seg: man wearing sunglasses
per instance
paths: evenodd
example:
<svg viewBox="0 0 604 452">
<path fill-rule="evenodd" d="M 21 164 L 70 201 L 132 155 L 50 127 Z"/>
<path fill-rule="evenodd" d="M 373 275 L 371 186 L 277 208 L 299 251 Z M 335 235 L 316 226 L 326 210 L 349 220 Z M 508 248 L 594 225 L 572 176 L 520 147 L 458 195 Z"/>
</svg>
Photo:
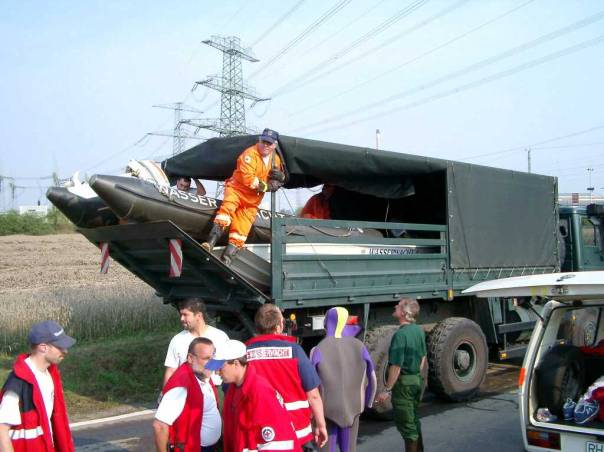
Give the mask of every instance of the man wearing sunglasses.
<svg viewBox="0 0 604 452">
<path fill-rule="evenodd" d="M 156 413 L 153 425 L 155 438 L 156 450 L 162 452 L 168 450 L 178 452 L 213 452 L 220 438 L 222 430 L 222 422 L 218 408 L 218 395 L 209 373 L 205 368 L 206 363 L 212 358 L 215 348 L 211 340 L 204 337 L 197 337 L 190 342 L 186 362 L 179 367 L 171 376 L 164 387 L 162 398 Z"/>
<path fill-rule="evenodd" d="M 0 451 L 45 451 L 70 452 L 74 450 L 64 398 L 60 374 L 57 366 L 66 356 L 70 347 L 74 345 L 76 341 L 65 333 L 62 327 L 54 321 L 43 321 L 32 326 L 28 336 L 31 352 L 19 355 L 16 360 L 12 371 L 0 392 Z"/>
<path fill-rule="evenodd" d="M 206 242 L 201 245 L 210 252 L 228 227 L 229 229 L 228 245 L 222 255 L 222 259 L 226 266 L 230 264 L 237 251 L 243 247 L 256 216 L 258 207 L 267 191 L 277 191 L 285 182 L 285 176 L 281 160 L 276 150 L 279 136 L 277 132 L 267 128 L 262 132 L 257 143 L 245 149 L 238 158 L 236 167 L 230 179 L 225 182 L 225 192 L 224 199 L 215 217 L 213 227 Z"/>
</svg>

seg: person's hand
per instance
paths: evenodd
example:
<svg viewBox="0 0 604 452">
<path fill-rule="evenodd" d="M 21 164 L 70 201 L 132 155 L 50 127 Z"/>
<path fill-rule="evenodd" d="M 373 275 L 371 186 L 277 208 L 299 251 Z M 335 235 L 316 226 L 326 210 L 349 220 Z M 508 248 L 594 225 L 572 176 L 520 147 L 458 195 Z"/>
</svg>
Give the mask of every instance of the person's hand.
<svg viewBox="0 0 604 452">
<path fill-rule="evenodd" d="M 381 391 L 377 396 L 375 400 L 375 403 L 378 404 L 384 403 L 390 396 L 390 392 L 388 391 Z"/>
<path fill-rule="evenodd" d="M 328 437 L 327 430 L 325 425 L 320 426 L 316 425 L 314 429 L 314 439 L 317 445 L 321 448 L 327 443 Z"/>
<path fill-rule="evenodd" d="M 271 179 L 275 180 L 279 182 L 284 183 L 286 179 L 285 173 L 282 171 L 278 169 L 271 169 L 268 175 L 268 178 Z"/>
<path fill-rule="evenodd" d="M 257 187 L 256 186 L 256 191 L 259 193 L 264 193 L 269 190 L 267 189 L 269 188 L 267 183 L 261 180 L 260 180 Z"/>
<path fill-rule="evenodd" d="M 268 184 L 268 191 L 273 192 L 275 192 L 279 190 L 283 185 L 282 183 L 277 180 L 273 179 L 269 179 Z"/>
</svg>

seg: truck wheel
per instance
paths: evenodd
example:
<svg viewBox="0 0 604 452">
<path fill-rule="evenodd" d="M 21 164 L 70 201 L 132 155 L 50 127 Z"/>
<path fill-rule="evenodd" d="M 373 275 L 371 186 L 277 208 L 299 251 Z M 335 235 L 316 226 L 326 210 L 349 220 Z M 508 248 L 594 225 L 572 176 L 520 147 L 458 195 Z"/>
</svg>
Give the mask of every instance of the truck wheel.
<svg viewBox="0 0 604 452">
<path fill-rule="evenodd" d="M 388 364 L 388 351 L 392 337 L 399 326 L 395 325 L 387 325 L 374 328 L 368 331 L 365 341 L 365 343 L 375 367 L 377 383 L 377 393 L 381 392 L 384 388 L 387 376 Z M 374 418 L 384 420 L 389 420 L 393 417 L 391 400 L 389 399 L 381 404 L 374 404 L 372 408 L 365 411 Z"/>
<path fill-rule="evenodd" d="M 566 399 L 569 398 L 576 401 L 584 385 L 585 377 L 585 365 L 583 355 L 578 347 L 567 345 L 557 345 L 552 348 L 543 358 L 535 371 L 537 398 L 539 407 L 547 407 L 553 413 L 559 416 L 562 414 L 562 407 Z"/>
<path fill-rule="evenodd" d="M 488 351 L 485 337 L 479 326 L 474 322 L 466 318 L 452 317 L 439 322 L 429 334 L 428 340 L 429 382 L 430 389 L 443 398 L 455 402 L 467 400 L 476 394 L 486 375 L 488 359 Z"/>
</svg>

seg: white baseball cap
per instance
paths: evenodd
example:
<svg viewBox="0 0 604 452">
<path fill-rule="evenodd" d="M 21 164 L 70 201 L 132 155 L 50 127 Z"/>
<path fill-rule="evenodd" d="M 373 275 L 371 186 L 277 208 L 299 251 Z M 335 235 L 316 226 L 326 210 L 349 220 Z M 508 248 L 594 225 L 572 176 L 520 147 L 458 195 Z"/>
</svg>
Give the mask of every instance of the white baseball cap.
<svg viewBox="0 0 604 452">
<path fill-rule="evenodd" d="M 226 361 L 244 357 L 246 356 L 246 348 L 245 344 L 236 340 L 230 339 L 219 345 L 216 348 L 213 358 L 208 361 L 204 367 L 208 370 L 216 371 L 222 368 Z"/>
</svg>

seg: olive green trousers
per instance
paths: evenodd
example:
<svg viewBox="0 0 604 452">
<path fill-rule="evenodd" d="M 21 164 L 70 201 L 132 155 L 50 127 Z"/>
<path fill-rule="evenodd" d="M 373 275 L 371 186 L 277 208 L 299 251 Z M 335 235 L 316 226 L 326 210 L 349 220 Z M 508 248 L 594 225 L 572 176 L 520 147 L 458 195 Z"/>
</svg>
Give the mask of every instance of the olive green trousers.
<svg viewBox="0 0 604 452">
<path fill-rule="evenodd" d="M 401 375 L 398 379 L 392 390 L 392 401 L 395 425 L 405 440 L 416 441 L 421 435 L 421 427 L 418 413 L 418 409 L 421 399 L 423 387 L 423 378 L 418 374 L 416 375 Z"/>
</svg>

